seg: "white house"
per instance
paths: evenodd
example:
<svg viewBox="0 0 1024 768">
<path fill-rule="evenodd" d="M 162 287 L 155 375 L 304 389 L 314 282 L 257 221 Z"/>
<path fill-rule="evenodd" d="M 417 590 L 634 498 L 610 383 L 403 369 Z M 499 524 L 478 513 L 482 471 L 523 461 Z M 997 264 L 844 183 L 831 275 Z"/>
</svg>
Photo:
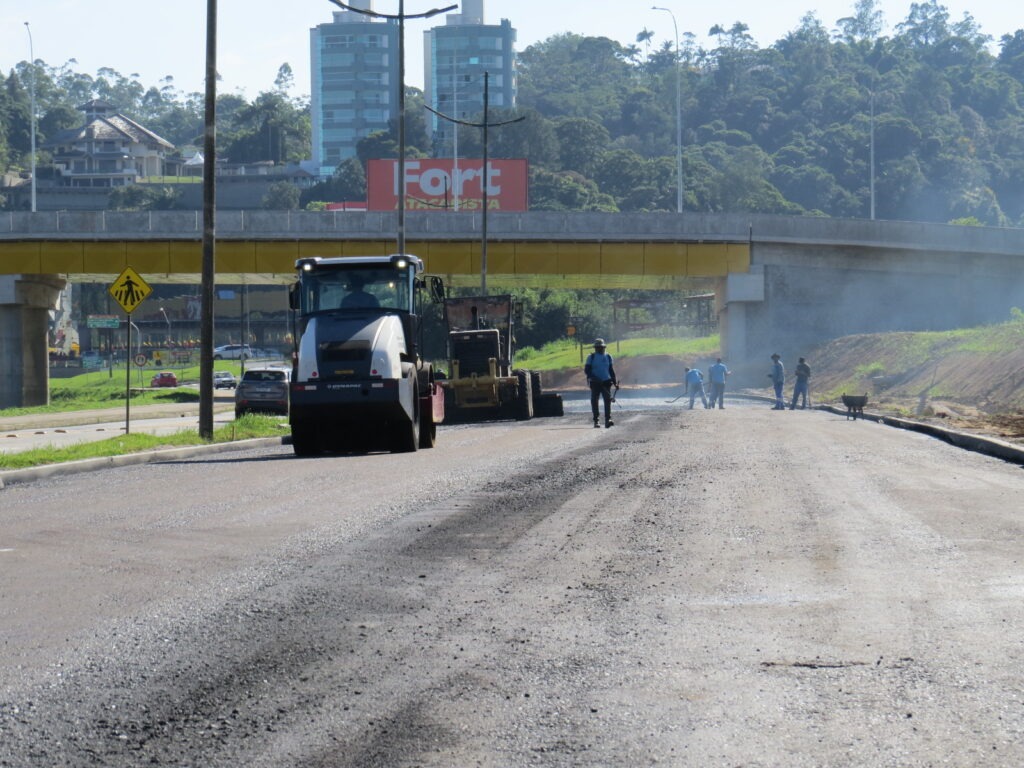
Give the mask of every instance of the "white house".
<svg viewBox="0 0 1024 768">
<path fill-rule="evenodd" d="M 58 186 L 104 188 L 122 186 L 134 183 L 145 177 L 164 175 L 167 153 L 175 149 L 171 143 L 123 115 L 117 113 L 114 106 L 99 100 L 93 100 L 77 108 L 86 114 L 85 126 L 60 132 L 42 146 L 52 151 Z"/>
</svg>

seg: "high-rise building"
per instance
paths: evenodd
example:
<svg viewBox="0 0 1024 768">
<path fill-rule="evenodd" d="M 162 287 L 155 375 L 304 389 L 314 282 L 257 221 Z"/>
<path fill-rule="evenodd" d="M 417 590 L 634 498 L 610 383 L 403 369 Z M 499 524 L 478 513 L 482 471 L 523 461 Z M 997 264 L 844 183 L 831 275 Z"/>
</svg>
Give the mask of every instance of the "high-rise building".
<svg viewBox="0 0 1024 768">
<path fill-rule="evenodd" d="M 399 26 L 397 20 L 376 19 L 356 11 L 334 11 L 332 23 L 322 24 L 310 30 L 311 70 L 311 117 L 313 164 L 319 176 L 330 176 L 343 160 L 355 156 L 357 141 L 374 132 L 387 129 L 389 120 L 397 113 L 400 82 L 398 54 L 399 44 Z M 373 10 L 372 0 L 349 0 L 348 5 L 364 10 Z"/>
<path fill-rule="evenodd" d="M 484 0 L 463 0 L 460 13 L 446 15 L 444 25 L 427 30 L 424 34 L 424 97 L 427 105 L 446 115 L 472 121 L 480 121 L 483 109 L 484 73 L 488 74 L 488 102 L 491 109 L 513 109 L 516 102 L 515 48 L 516 33 L 508 19 L 502 19 L 499 25 L 489 25 L 484 23 Z M 428 129 L 433 132 L 436 151 L 442 154 L 456 155 L 454 124 L 428 112 Z"/>
</svg>

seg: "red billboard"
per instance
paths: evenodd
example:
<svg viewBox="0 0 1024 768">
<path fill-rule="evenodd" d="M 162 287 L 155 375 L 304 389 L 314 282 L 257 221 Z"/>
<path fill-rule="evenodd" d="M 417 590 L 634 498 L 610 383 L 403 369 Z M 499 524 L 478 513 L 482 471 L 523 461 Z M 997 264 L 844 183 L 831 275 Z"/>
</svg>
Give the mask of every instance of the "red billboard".
<svg viewBox="0 0 1024 768">
<path fill-rule="evenodd" d="M 405 162 L 406 196 L 406 210 L 480 210 L 482 206 L 483 161 L 465 158 L 448 159 L 410 159 Z M 524 159 L 488 159 L 487 181 L 488 211 L 523 212 L 528 209 L 528 162 Z M 398 163 L 396 159 L 369 160 L 367 174 L 368 210 L 377 211 L 397 210 L 399 193 Z"/>
</svg>

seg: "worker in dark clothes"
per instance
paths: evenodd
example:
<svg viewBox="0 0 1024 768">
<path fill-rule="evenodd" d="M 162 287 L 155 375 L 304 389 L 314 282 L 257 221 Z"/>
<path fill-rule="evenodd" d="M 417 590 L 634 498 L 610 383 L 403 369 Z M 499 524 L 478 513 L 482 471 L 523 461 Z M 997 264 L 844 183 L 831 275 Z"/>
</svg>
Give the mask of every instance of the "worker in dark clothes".
<svg viewBox="0 0 1024 768">
<path fill-rule="evenodd" d="M 591 403 L 594 427 L 599 429 L 599 399 L 603 399 L 604 406 L 605 428 L 615 425 L 611 418 L 612 387 L 618 387 L 612 356 L 605 352 L 606 346 L 603 339 L 599 338 L 594 341 L 594 352 L 588 355 L 585 364 L 584 371 L 591 390 Z"/>
<path fill-rule="evenodd" d="M 790 409 L 795 409 L 799 398 L 802 397 L 801 409 L 807 408 L 809 400 L 809 379 L 811 374 L 811 370 L 804 357 L 800 357 L 794 372 L 795 376 L 795 380 L 793 394 Z"/>
</svg>

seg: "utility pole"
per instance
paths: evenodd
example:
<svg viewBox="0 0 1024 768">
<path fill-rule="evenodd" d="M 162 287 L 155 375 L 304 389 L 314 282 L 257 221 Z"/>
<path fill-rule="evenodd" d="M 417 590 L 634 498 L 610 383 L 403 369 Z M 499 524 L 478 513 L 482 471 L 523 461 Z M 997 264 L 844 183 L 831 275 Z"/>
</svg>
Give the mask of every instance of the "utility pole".
<svg viewBox="0 0 1024 768">
<path fill-rule="evenodd" d="M 205 439 L 213 439 L 213 356 L 215 275 L 215 206 L 216 100 L 216 82 L 217 0 L 207 0 L 206 64 L 204 130 L 203 201 L 203 216 L 200 339 L 200 379 L 199 436 Z"/>
<path fill-rule="evenodd" d="M 406 250 L 406 187 L 405 160 L 406 151 L 405 132 L 405 87 L 404 78 L 405 74 L 404 55 L 404 23 L 406 18 L 427 18 L 456 9 L 458 4 L 438 9 L 432 9 L 424 13 L 405 15 L 404 10 L 404 0 L 399 0 L 399 10 L 397 15 L 380 13 L 371 10 L 356 8 L 338 0 L 329 1 L 343 9 L 372 17 L 398 21 L 399 31 L 398 61 L 399 69 L 399 91 L 398 95 L 399 115 L 398 123 L 399 143 L 398 171 L 399 183 L 399 201 L 397 242 L 398 252 L 404 254 Z"/>
<path fill-rule="evenodd" d="M 488 236 L 487 227 L 489 174 L 488 163 L 488 128 L 507 125 L 525 120 L 527 116 L 521 116 L 511 120 L 493 123 L 488 122 L 489 100 L 489 73 L 485 71 L 484 76 L 483 107 L 483 121 L 478 123 L 463 121 L 441 113 L 429 107 L 424 107 L 437 116 L 454 124 L 482 128 L 483 157 L 482 161 L 483 165 L 481 183 L 482 188 L 481 253 L 481 293 L 487 296 L 487 242 Z"/>
</svg>

